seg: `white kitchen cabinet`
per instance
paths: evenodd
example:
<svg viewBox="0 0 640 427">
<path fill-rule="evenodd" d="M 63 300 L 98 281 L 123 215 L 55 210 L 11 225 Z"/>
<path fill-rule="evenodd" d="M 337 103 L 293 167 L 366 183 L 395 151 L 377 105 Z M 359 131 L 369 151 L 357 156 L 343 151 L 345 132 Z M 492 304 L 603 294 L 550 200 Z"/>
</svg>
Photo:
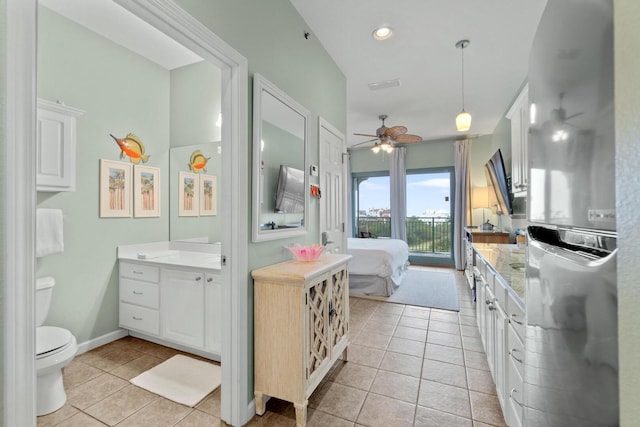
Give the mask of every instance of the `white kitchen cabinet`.
<svg viewBox="0 0 640 427">
<path fill-rule="evenodd" d="M 351 255 L 328 254 L 313 262 L 289 261 L 253 270 L 254 288 L 254 352 L 256 413 L 261 416 L 265 411 L 265 397 L 270 396 L 293 402 L 296 413 L 296 426 L 305 426 L 308 398 L 340 356 L 346 361 L 349 338 L 349 305 L 348 262 Z"/>
<path fill-rule="evenodd" d="M 515 197 L 522 197 L 526 196 L 528 181 L 528 174 L 527 151 L 530 120 L 528 96 L 528 85 L 525 86 L 516 99 L 506 116 L 511 122 L 511 148 L 512 170 L 511 178 L 512 184 L 512 192 Z"/>
<path fill-rule="evenodd" d="M 121 327 L 134 332 L 146 338 L 187 350 L 213 358 L 219 357 L 221 353 L 221 302 L 222 284 L 220 275 L 216 270 L 160 265 L 153 265 L 143 262 L 134 262 L 120 260 L 119 265 L 120 274 L 119 281 L 120 302 L 119 307 L 119 323 Z"/>
<path fill-rule="evenodd" d="M 76 187 L 76 118 L 82 115 L 85 111 L 67 106 L 59 102 L 53 102 L 42 99 L 37 100 L 36 158 L 36 181 L 37 191 L 55 192 L 60 191 L 75 191 Z"/>
</svg>

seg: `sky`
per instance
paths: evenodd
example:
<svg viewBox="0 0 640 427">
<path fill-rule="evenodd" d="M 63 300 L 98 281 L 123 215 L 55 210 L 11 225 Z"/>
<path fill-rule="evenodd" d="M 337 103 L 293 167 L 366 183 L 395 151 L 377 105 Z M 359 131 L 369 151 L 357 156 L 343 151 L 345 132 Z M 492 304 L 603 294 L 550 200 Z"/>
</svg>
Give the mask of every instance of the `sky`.
<svg viewBox="0 0 640 427">
<path fill-rule="evenodd" d="M 407 175 L 407 216 L 421 216 L 426 211 L 437 211 L 439 210 L 450 211 L 450 201 L 445 201 L 445 197 L 450 196 L 450 182 L 449 173 L 433 173 L 425 174 Z M 360 204 L 359 209 L 365 211 L 371 208 L 390 208 L 389 176 L 383 177 L 372 177 L 361 183 L 359 197 Z"/>
</svg>

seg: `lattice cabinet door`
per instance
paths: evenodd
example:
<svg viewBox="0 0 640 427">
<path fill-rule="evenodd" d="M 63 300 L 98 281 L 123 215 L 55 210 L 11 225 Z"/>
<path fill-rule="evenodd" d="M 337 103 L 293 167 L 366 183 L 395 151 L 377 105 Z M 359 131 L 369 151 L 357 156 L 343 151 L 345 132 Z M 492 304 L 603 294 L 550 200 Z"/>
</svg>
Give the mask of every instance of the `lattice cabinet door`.
<svg viewBox="0 0 640 427">
<path fill-rule="evenodd" d="M 331 334 L 329 322 L 329 311 L 331 303 L 331 279 L 325 276 L 320 280 L 312 284 L 307 288 L 306 303 L 306 308 L 308 324 L 308 355 L 306 376 L 308 380 L 311 380 L 316 372 L 321 372 L 324 364 L 329 363 L 331 344 Z"/>
<path fill-rule="evenodd" d="M 345 347 L 347 343 L 348 337 L 349 302 L 348 297 L 349 292 L 348 285 L 348 272 L 346 267 L 331 274 L 330 280 L 332 285 L 331 303 L 329 307 L 329 320 L 331 336 L 331 343 L 332 353 L 343 351 L 341 347 Z M 346 360 L 346 354 L 344 356 Z"/>
</svg>

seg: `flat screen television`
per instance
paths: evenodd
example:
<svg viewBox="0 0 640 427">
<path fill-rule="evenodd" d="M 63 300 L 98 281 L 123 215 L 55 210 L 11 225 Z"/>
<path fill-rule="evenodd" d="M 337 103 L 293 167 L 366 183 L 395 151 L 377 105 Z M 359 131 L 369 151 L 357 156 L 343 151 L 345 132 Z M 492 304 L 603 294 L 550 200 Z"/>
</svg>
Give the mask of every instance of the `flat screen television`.
<svg viewBox="0 0 640 427">
<path fill-rule="evenodd" d="M 283 165 L 280 165 L 277 188 L 275 196 L 275 213 L 304 213 L 305 204 L 304 181 L 304 171 Z"/>
<path fill-rule="evenodd" d="M 512 215 L 512 207 L 509 189 L 507 176 L 502 154 L 499 148 L 485 165 L 485 174 L 489 190 L 490 207 L 495 208 L 497 214 Z"/>
</svg>

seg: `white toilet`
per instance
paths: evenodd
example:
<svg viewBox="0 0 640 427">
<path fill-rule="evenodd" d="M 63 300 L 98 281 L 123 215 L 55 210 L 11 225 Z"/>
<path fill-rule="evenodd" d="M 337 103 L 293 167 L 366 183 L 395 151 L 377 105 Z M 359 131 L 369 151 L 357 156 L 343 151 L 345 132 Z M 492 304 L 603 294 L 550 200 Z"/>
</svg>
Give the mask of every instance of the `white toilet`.
<svg viewBox="0 0 640 427">
<path fill-rule="evenodd" d="M 64 405 L 67 397 L 63 385 L 62 368 L 69 364 L 76 354 L 78 349 L 76 338 L 66 329 L 50 326 L 42 326 L 48 314 L 55 282 L 54 277 L 45 277 L 36 279 L 36 360 L 37 382 L 37 415 L 41 416 L 55 411 Z"/>
</svg>

